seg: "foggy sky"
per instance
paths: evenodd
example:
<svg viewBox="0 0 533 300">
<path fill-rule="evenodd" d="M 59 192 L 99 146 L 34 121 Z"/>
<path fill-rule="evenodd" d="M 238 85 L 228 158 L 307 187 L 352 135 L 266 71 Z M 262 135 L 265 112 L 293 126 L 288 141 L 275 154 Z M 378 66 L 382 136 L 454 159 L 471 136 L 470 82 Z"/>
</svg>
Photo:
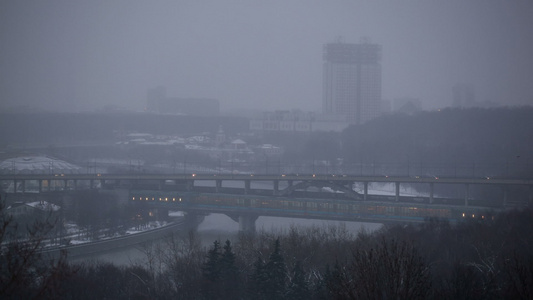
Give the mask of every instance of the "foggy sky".
<svg viewBox="0 0 533 300">
<path fill-rule="evenodd" d="M 488 100 L 512 105 L 533 103 L 533 1 L 526 0 L 366 1 L 310 1 L 300 0 L 248 1 L 194 0 L 158 1 L 25 1 L 5 0 L 0 3 L 0 108 L 16 105 L 29 105 L 51 110 L 70 111 L 94 110 L 109 104 L 140 110 L 145 106 L 146 89 L 161 85 L 166 86 L 168 95 L 174 97 L 206 97 L 219 99 L 222 111 L 261 109 L 287 109 L 320 110 L 322 99 L 322 46 L 342 35 L 344 42 L 359 42 L 364 36 L 383 46 L 383 98 L 419 97 L 426 109 L 451 105 L 452 85 L 460 82 L 473 83 L 479 101 Z"/>
</svg>

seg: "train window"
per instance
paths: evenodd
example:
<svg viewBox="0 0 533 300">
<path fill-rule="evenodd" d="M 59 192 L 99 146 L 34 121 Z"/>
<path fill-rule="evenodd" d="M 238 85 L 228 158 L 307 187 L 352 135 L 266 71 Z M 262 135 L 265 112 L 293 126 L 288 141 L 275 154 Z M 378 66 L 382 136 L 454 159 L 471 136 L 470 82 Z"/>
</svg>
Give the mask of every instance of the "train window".
<svg viewBox="0 0 533 300">
<path fill-rule="evenodd" d="M 135 200 L 135 197 L 132 197 L 132 200 Z"/>
</svg>

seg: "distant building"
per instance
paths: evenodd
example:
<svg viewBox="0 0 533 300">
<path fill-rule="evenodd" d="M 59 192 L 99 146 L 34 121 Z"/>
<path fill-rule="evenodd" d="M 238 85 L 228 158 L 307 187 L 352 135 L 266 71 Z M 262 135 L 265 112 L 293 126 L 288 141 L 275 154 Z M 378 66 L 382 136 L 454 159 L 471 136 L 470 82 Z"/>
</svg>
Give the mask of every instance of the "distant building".
<svg viewBox="0 0 533 300">
<path fill-rule="evenodd" d="M 270 144 L 264 144 L 257 146 L 255 149 L 256 154 L 261 158 L 266 157 L 264 156 L 271 157 L 279 157 L 284 153 L 284 149 L 281 147 Z"/>
<path fill-rule="evenodd" d="M 147 91 L 147 111 L 157 113 L 190 115 L 195 116 L 215 116 L 219 115 L 220 109 L 219 101 L 215 99 L 203 98 L 187 98 L 167 97 L 165 88 L 160 86 Z"/>
<path fill-rule="evenodd" d="M 223 126 L 220 126 L 218 131 L 216 135 L 215 136 L 215 145 L 218 147 L 222 146 L 226 141 L 226 135 L 223 130 L 222 127 Z"/>
<path fill-rule="evenodd" d="M 323 113 L 329 115 L 333 115 L 340 118 L 345 117 L 348 122 L 352 124 L 362 124 L 380 115 L 381 89 L 381 45 L 373 44 L 364 39 L 361 43 L 357 44 L 344 43 L 341 41 L 324 45 L 323 63 Z"/>
<path fill-rule="evenodd" d="M 0 174 L 75 174 L 84 172 L 85 170 L 79 166 L 51 157 L 38 155 L 30 155 L 26 156 L 9 158 L 0 162 Z"/>
</svg>

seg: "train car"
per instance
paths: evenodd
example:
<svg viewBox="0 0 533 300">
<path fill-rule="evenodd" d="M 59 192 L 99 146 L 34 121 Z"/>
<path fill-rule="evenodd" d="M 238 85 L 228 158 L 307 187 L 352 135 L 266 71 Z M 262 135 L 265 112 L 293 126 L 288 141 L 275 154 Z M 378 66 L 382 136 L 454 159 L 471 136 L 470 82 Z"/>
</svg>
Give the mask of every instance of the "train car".
<svg viewBox="0 0 533 300">
<path fill-rule="evenodd" d="M 153 203 L 179 203 L 184 201 L 190 199 L 191 195 L 187 193 L 178 192 L 174 191 L 154 190 L 131 190 L 129 193 L 129 197 L 130 201 L 136 202 Z"/>
<path fill-rule="evenodd" d="M 453 222 L 471 218 L 484 219 L 493 218 L 494 213 L 487 212 L 484 208 L 407 203 L 403 202 L 356 201 L 352 200 L 328 199 L 315 199 L 289 198 L 269 196 L 221 194 L 152 190 L 139 190 L 130 192 L 130 200 L 147 203 L 154 203 L 159 205 L 167 203 L 179 207 L 214 212 L 243 211 L 252 212 L 262 215 L 273 215 L 299 217 L 352 220 L 356 221 L 367 220 L 389 222 L 407 221 L 412 222 L 422 222 L 429 218 L 439 218 L 449 220 Z"/>
</svg>

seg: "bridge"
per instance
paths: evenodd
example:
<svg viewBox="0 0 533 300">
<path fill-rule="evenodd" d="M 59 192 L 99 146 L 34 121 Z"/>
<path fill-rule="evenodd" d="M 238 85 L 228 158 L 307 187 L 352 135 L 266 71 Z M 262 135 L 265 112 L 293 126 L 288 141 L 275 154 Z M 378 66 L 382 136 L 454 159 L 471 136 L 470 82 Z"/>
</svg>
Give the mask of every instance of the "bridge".
<svg viewBox="0 0 533 300">
<path fill-rule="evenodd" d="M 349 199 L 367 201 L 372 197 L 368 191 L 369 184 L 376 183 L 387 183 L 396 185 L 394 198 L 397 202 L 401 200 L 400 184 L 423 184 L 428 186 L 429 194 L 425 197 L 430 205 L 436 201 L 434 190 L 436 185 L 464 185 L 463 204 L 468 207 L 471 200 L 469 192 L 472 185 L 497 187 L 502 190 L 502 205 L 506 205 L 508 195 L 507 191 L 512 187 L 519 187 L 527 189 L 527 203 L 533 203 L 533 179 L 493 178 L 487 177 L 479 178 L 400 176 L 364 176 L 324 174 L 293 174 L 289 175 L 283 174 L 258 175 L 252 174 L 141 174 L 122 173 L 118 174 L 98 173 L 94 174 L 0 174 L 0 181 L 4 187 L 11 185 L 13 188 L 12 192 L 44 192 L 54 190 L 74 190 L 82 188 L 111 188 L 119 186 L 136 187 L 144 185 L 159 189 L 172 188 L 184 189 L 190 191 L 196 188 L 198 182 L 210 182 L 214 184 L 212 192 L 219 193 L 225 189 L 223 183 L 228 182 L 236 183 L 241 187 L 231 189 L 231 193 L 244 194 L 253 194 L 252 184 L 259 182 L 268 182 L 272 184 L 271 195 L 283 197 L 293 196 L 297 190 L 304 190 L 310 187 L 321 188 L 327 188 Z M 355 183 L 363 186 L 362 192 L 355 192 L 352 187 Z M 285 184 L 283 188 L 279 188 L 281 183 Z"/>
<path fill-rule="evenodd" d="M 210 213 L 224 213 L 239 223 L 242 231 L 255 231 L 255 220 L 260 216 L 274 216 L 385 223 L 392 222 L 420 222 L 429 217 L 445 218 L 454 221 L 466 218 L 486 218 L 491 217 L 489 210 L 496 211 L 507 207 L 507 189 L 514 187 L 521 187 L 527 191 L 527 199 L 522 205 L 532 204 L 533 194 L 533 180 L 527 179 L 497 178 L 480 178 L 385 176 L 363 176 L 324 174 L 181 174 L 135 174 L 127 173 L 117 174 L 97 173 L 95 174 L 22 174 L 0 175 L 0 180 L 4 186 L 12 184 L 14 193 L 23 193 L 31 191 L 44 193 L 55 190 L 69 190 L 102 188 L 111 189 L 119 187 L 129 189 L 129 200 L 139 203 L 140 207 L 153 208 L 164 211 L 173 210 L 182 210 L 187 212 L 193 223 L 199 218 Z M 480 199 L 472 199 L 468 193 L 472 185 L 496 187 L 502 190 L 503 198 L 499 203 L 489 203 Z M 464 196 L 459 198 L 435 197 L 434 190 L 436 185 L 453 185 L 464 185 Z M 426 196 L 401 195 L 400 185 L 419 184 L 427 185 L 429 192 Z M 396 191 L 391 195 L 369 194 L 369 185 L 376 183 L 392 184 Z M 363 187 L 358 193 L 353 188 L 355 183 Z M 259 183 L 267 183 L 268 188 L 256 188 Z M 314 186 L 313 192 L 307 190 Z"/>
<path fill-rule="evenodd" d="M 378 201 L 358 201 L 330 198 L 323 199 L 313 198 L 303 198 L 250 195 L 244 195 L 156 190 L 131 190 L 129 194 L 129 200 L 140 208 L 157 210 L 156 214 L 167 215 L 169 210 L 178 210 L 185 211 L 188 217 L 187 224 L 198 224 L 198 220 L 211 213 L 217 213 L 224 214 L 239 223 L 239 230 L 243 232 L 255 232 L 255 222 L 259 216 L 273 216 L 280 217 L 347 221 L 375 223 L 421 222 L 429 218 L 440 218 L 455 222 L 465 219 L 491 219 L 500 209 L 474 206 L 429 204 L 424 203 L 387 201 L 382 198 Z"/>
</svg>

